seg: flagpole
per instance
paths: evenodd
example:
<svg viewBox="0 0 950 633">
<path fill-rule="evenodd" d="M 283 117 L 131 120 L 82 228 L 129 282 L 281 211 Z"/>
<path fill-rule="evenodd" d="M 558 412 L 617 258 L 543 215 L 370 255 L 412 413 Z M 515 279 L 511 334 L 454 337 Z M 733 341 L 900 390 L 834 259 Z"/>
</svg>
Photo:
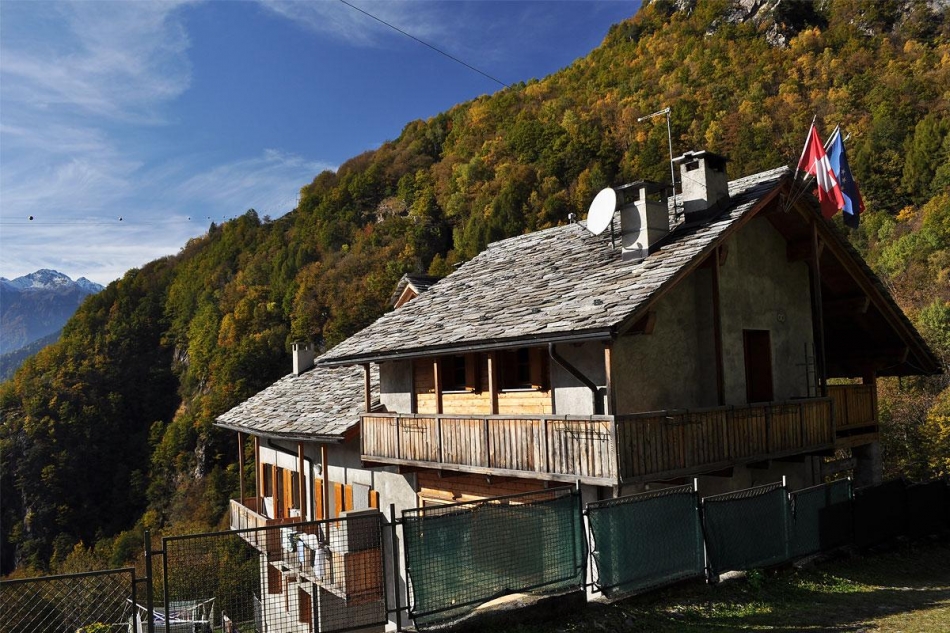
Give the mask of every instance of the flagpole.
<svg viewBox="0 0 950 633">
<path fill-rule="evenodd" d="M 811 133 L 817 119 L 817 114 L 814 116 L 810 126 L 804 147 L 799 160 L 797 164 L 795 173 L 793 177 L 793 183 L 797 178 L 797 176 L 800 170 L 800 165 L 805 156 L 808 148 L 809 140 L 811 137 Z"/>
</svg>

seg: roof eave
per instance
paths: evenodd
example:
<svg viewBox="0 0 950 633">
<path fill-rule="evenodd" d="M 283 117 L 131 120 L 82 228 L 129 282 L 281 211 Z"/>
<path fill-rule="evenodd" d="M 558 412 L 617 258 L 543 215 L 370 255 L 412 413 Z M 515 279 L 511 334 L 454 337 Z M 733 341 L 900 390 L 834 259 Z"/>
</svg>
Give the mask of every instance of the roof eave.
<svg viewBox="0 0 950 633">
<path fill-rule="evenodd" d="M 302 442 L 331 443 L 343 443 L 345 439 L 344 434 L 336 435 L 313 434 L 299 433 L 283 433 L 268 431 L 262 431 L 251 427 L 219 422 L 215 421 L 213 425 L 223 429 L 247 434 L 266 439 Z M 348 430 L 359 423 L 355 422 L 346 429 Z"/>
<path fill-rule="evenodd" d="M 507 339 L 501 339 L 416 348 L 408 350 L 398 350 L 390 352 L 378 352 L 345 356 L 326 360 L 318 360 L 319 364 L 327 366 L 339 366 L 389 361 L 405 360 L 442 355 L 498 350 L 529 346 L 545 345 L 549 343 L 565 343 L 599 341 L 607 341 L 616 337 L 615 328 L 602 328 L 579 332 L 575 331 L 545 335 L 536 335 Z"/>
</svg>

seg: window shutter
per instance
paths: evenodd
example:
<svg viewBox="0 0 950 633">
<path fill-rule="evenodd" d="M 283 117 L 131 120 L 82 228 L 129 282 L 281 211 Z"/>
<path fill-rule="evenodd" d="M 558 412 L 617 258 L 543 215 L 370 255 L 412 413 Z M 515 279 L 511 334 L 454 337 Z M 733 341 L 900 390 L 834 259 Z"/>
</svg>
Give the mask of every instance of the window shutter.
<svg viewBox="0 0 950 633">
<path fill-rule="evenodd" d="M 353 508 L 353 489 L 351 485 L 346 485 L 344 491 L 344 511 L 351 511 Z"/>
<path fill-rule="evenodd" d="M 323 483 L 321 479 L 313 479 L 313 491 L 315 499 L 315 517 L 317 520 L 321 520 L 325 518 L 323 503 Z"/>
<path fill-rule="evenodd" d="M 344 510 L 344 502 L 345 504 L 344 496 L 343 485 L 339 483 L 333 483 L 334 495 L 334 518 L 339 517 Z"/>
</svg>

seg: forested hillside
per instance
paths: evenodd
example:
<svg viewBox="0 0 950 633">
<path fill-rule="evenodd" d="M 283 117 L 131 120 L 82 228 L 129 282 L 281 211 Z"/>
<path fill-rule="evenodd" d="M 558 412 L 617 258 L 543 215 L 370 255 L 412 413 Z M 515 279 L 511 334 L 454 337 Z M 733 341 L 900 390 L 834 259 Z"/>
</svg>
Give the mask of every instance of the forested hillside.
<svg viewBox="0 0 950 633">
<path fill-rule="evenodd" d="M 0 388 L 0 483 L 3 572 L 19 566 L 58 570 L 77 565 L 119 565 L 140 549 L 142 529 L 168 533 L 218 526 L 237 485 L 235 436 L 212 428 L 215 417 L 290 371 L 289 343 L 305 338 L 329 347 L 378 318 L 403 272 L 445 274 L 494 240 L 567 222 L 569 212 L 583 216 L 597 189 L 638 179 L 669 180 L 667 129 L 662 123 L 638 123 L 636 118 L 671 105 L 674 151 L 704 149 L 726 154 L 732 178 L 797 161 L 813 116 L 826 134 L 839 122 L 849 135 L 850 158 L 868 208 L 857 231 L 844 228 L 946 365 L 950 359 L 950 9 L 920 0 L 830 0 L 826 2 L 759 2 L 752 13 L 727 0 L 649 2 L 634 17 L 612 28 L 598 49 L 557 74 L 464 103 L 427 121 L 409 122 L 399 137 L 303 185 L 298 208 L 278 219 L 261 218 L 252 210 L 186 244 L 178 255 L 132 271 L 87 302 L 67 326 L 59 343 L 42 351 Z M 887 471 L 920 478 L 950 473 L 950 394 L 946 376 L 881 384 Z"/>
</svg>

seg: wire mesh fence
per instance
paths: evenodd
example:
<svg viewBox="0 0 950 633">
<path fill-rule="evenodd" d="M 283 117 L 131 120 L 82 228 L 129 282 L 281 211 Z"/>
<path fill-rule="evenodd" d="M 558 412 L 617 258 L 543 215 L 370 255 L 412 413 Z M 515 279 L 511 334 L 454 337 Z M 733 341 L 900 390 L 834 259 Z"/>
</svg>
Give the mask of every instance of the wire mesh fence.
<svg viewBox="0 0 950 633">
<path fill-rule="evenodd" d="M 715 577 L 727 570 L 745 570 L 777 564 L 787 559 L 788 523 L 788 506 L 785 486 L 779 483 L 704 498 L 702 507 L 710 572 Z"/>
<path fill-rule="evenodd" d="M 407 570 L 410 588 L 410 614 L 419 628 L 446 623 L 464 616 L 480 604 L 509 593 L 548 593 L 581 588 L 584 582 L 587 556 L 583 531 L 579 494 L 570 487 L 520 495 L 489 499 L 473 502 L 406 510 L 402 518 Z"/>
<path fill-rule="evenodd" d="M 868 547 L 896 537 L 905 533 L 907 512 L 906 503 L 907 499 L 905 482 L 900 478 L 877 485 L 854 489 L 853 510 L 854 542 L 858 547 Z"/>
<path fill-rule="evenodd" d="M 277 525 L 263 528 L 168 538 L 164 539 L 165 563 L 164 585 L 158 603 L 167 605 L 156 612 L 156 631 L 164 631 L 166 621 L 170 631 L 244 633 L 300 633 L 349 631 L 386 623 L 385 586 L 382 547 L 383 516 L 375 510 L 326 521 Z"/>
<path fill-rule="evenodd" d="M 135 597 L 135 570 L 125 569 L 80 573 L 0 582 L 0 630 L 4 633 L 114 633 L 130 631 Z"/>
<path fill-rule="evenodd" d="M 842 546 L 849 542 L 852 536 L 851 505 L 851 482 L 847 478 L 788 493 L 789 501 L 788 558 L 795 558 Z"/>
<path fill-rule="evenodd" d="M 698 495 L 691 484 L 654 492 L 649 492 L 587 504 L 588 523 L 592 542 L 592 558 L 596 571 L 596 588 L 612 598 L 623 594 L 663 585 L 690 577 L 701 577 L 705 568 L 702 527 L 700 518 Z"/>
</svg>

